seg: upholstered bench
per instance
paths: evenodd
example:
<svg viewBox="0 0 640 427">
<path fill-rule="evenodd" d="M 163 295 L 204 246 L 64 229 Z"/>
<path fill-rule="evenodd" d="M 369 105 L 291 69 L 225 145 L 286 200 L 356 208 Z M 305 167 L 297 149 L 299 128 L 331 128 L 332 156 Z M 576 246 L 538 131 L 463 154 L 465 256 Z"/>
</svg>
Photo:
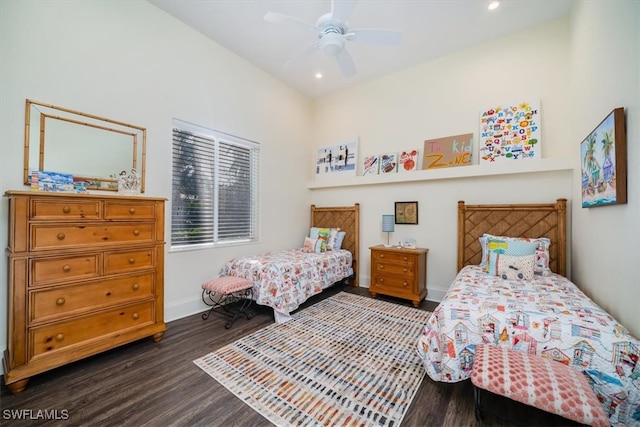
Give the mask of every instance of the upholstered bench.
<svg viewBox="0 0 640 427">
<path fill-rule="evenodd" d="M 493 345 L 476 345 L 471 381 L 474 387 L 476 418 L 481 421 L 482 412 L 481 401 L 481 390 L 485 390 L 586 425 L 599 426 L 609 426 L 610 424 L 600 403 L 584 375 L 578 370 L 562 363 L 538 356 Z"/>
<path fill-rule="evenodd" d="M 232 318 L 225 325 L 226 330 L 231 328 L 236 319 L 242 314 L 248 319 L 253 318 L 253 312 L 250 308 L 252 303 L 252 291 L 253 283 L 248 279 L 232 276 L 224 276 L 207 281 L 202 284 L 203 291 L 202 296 L 203 302 L 207 305 L 211 307 L 208 312 L 203 313 L 202 317 L 205 321 L 213 311 L 222 314 Z"/>
</svg>

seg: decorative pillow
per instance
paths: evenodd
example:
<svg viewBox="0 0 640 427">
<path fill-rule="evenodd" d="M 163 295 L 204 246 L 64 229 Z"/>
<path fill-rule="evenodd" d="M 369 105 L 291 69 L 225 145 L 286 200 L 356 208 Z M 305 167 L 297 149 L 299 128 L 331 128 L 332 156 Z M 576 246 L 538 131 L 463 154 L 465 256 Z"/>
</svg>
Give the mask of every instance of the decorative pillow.
<svg viewBox="0 0 640 427">
<path fill-rule="evenodd" d="M 340 230 L 340 228 L 330 228 L 330 232 L 327 244 L 327 250 L 332 252 L 335 248 L 335 244 L 337 237 L 337 235 Z"/>
<path fill-rule="evenodd" d="M 512 240 L 530 242 L 536 242 L 534 273 L 543 276 L 548 276 L 551 272 L 549 265 L 549 255 L 550 239 L 542 237 L 540 238 L 521 238 L 505 236 L 496 236 L 486 233 L 479 239 L 482 250 L 482 255 L 480 267 L 487 270 L 489 259 L 489 251 L 487 247 L 488 240 L 491 238 L 505 240 Z"/>
<path fill-rule="evenodd" d="M 327 251 L 328 242 L 330 234 L 331 233 L 330 228 L 320 228 L 318 232 L 318 240 L 322 242 L 320 243 L 321 247 L 320 251 L 323 252 Z"/>
<path fill-rule="evenodd" d="M 334 250 L 340 250 L 342 247 L 343 241 L 346 234 L 346 232 L 344 231 L 339 231 L 337 234 L 335 243 L 334 248 Z"/>
<path fill-rule="evenodd" d="M 302 251 L 306 253 L 314 253 L 316 249 L 317 239 L 312 239 L 309 237 L 305 237 L 304 245 L 303 246 Z"/>
<path fill-rule="evenodd" d="M 498 252 L 491 252 L 490 255 L 489 269 L 490 273 L 507 280 L 532 280 L 534 276 L 535 255 L 516 256 L 503 254 Z"/>
<path fill-rule="evenodd" d="M 312 239 L 318 239 L 318 236 L 320 228 L 316 227 L 311 227 L 310 230 L 309 237 Z"/>
</svg>

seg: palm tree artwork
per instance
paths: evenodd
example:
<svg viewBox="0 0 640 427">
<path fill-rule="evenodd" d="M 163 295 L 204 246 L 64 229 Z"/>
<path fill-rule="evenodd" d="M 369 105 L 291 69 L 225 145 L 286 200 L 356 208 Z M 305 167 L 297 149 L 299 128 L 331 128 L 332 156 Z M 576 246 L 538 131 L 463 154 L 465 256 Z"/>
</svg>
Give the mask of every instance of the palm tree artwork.
<svg viewBox="0 0 640 427">
<path fill-rule="evenodd" d="M 617 184 L 624 185 L 617 173 L 617 162 L 616 145 L 620 142 L 624 145 L 621 138 L 625 135 L 622 129 L 622 136 L 618 138 L 616 134 L 618 130 L 615 119 L 616 114 L 612 113 L 603 120 L 598 127 L 581 142 L 581 152 L 582 174 L 581 178 L 582 194 L 582 207 L 588 207 L 619 203 L 618 199 L 619 195 Z"/>
</svg>

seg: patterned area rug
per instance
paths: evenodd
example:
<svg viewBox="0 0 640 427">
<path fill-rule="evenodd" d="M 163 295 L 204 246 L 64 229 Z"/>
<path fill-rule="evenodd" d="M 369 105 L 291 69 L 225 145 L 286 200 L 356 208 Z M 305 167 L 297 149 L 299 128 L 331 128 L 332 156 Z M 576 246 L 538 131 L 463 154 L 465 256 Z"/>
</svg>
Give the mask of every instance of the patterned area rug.
<svg viewBox="0 0 640 427">
<path fill-rule="evenodd" d="M 399 426 L 426 373 L 415 349 L 416 344 L 430 313 L 409 307 L 342 292 L 295 313 L 289 322 L 270 325 L 193 362 L 201 368 L 256 411 L 276 425 L 346 425 Z"/>
</svg>

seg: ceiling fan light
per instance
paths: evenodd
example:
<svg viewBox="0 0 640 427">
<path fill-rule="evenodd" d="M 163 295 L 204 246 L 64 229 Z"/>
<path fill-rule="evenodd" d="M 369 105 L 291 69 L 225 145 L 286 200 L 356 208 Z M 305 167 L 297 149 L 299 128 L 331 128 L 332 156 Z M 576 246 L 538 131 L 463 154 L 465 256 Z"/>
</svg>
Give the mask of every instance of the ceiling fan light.
<svg viewBox="0 0 640 427">
<path fill-rule="evenodd" d="M 343 36 L 340 34 L 325 34 L 319 41 L 319 46 L 323 52 L 329 55 L 334 56 L 338 54 L 344 47 L 345 42 Z"/>
</svg>

